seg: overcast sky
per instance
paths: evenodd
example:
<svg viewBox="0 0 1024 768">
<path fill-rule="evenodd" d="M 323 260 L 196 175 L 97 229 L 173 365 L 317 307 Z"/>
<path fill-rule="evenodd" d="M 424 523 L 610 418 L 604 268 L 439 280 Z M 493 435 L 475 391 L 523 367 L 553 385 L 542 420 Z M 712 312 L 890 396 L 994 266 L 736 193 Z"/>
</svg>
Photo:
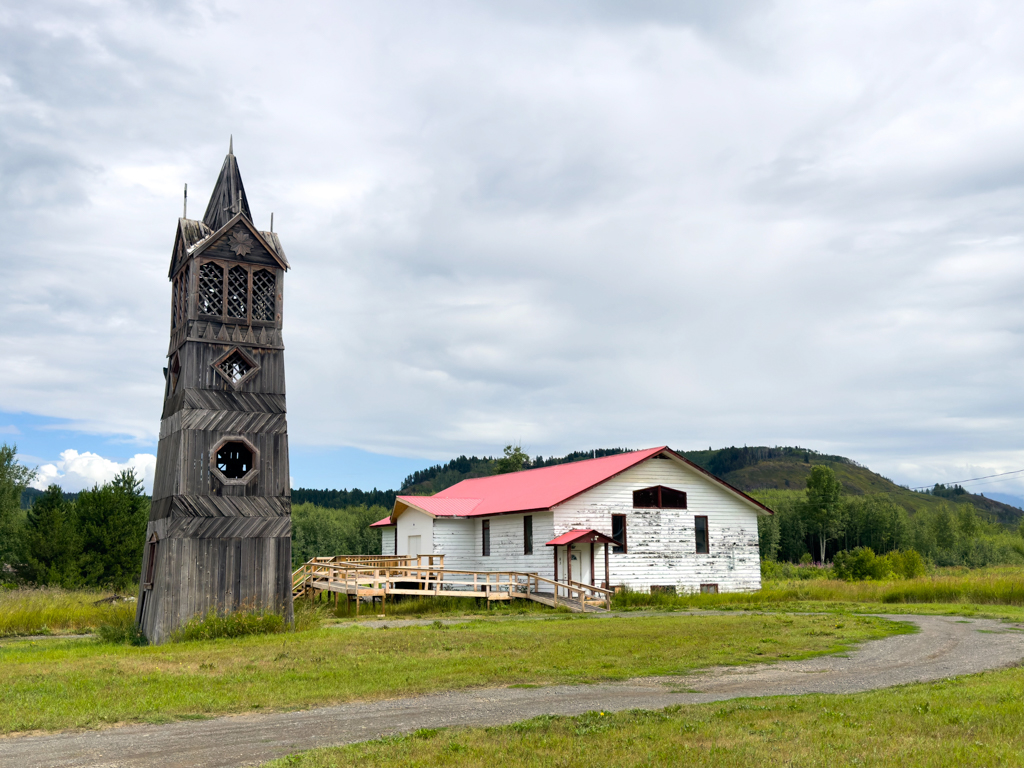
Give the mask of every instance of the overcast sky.
<svg viewBox="0 0 1024 768">
<path fill-rule="evenodd" d="M 131 462 L 149 474 L 156 449 L 170 313 L 167 267 L 186 182 L 192 217 L 201 217 L 231 134 L 256 224 L 267 229 L 271 212 L 293 268 L 286 278 L 284 320 L 293 478 L 297 486 L 394 487 L 412 469 L 462 453 L 491 454 L 518 440 L 532 456 L 598 447 L 798 445 L 849 456 L 908 486 L 1024 468 L 1024 300 L 1024 6 L 1014 2 L 552 2 L 318 3 L 39 2 L 0 7 L 0 441 L 17 442 L 25 460 L 74 491 Z M 1024 494 L 1024 480 L 975 489 Z"/>
</svg>

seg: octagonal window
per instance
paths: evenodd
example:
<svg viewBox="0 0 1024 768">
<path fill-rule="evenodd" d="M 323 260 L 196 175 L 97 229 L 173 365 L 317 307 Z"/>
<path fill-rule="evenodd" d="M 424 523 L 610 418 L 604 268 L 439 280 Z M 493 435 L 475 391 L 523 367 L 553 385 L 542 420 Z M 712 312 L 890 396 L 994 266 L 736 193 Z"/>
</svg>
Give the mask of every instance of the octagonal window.
<svg viewBox="0 0 1024 768">
<path fill-rule="evenodd" d="M 245 443 L 238 441 L 228 441 L 217 450 L 216 465 L 219 471 L 228 479 L 239 479 L 244 477 L 253 469 L 253 452 Z"/>
</svg>

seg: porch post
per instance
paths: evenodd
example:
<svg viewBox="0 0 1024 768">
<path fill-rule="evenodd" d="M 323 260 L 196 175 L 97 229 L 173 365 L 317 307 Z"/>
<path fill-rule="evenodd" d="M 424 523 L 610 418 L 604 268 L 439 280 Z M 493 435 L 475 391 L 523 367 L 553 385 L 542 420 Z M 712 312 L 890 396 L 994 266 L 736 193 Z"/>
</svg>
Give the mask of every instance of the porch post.
<svg viewBox="0 0 1024 768">
<path fill-rule="evenodd" d="M 595 586 L 594 565 L 595 567 L 595 545 L 593 540 L 591 540 L 590 564 L 591 580 L 590 582 L 591 586 Z"/>
<path fill-rule="evenodd" d="M 609 569 L 609 544 L 605 541 L 604 546 L 605 574 L 605 589 L 611 589 Z"/>
</svg>

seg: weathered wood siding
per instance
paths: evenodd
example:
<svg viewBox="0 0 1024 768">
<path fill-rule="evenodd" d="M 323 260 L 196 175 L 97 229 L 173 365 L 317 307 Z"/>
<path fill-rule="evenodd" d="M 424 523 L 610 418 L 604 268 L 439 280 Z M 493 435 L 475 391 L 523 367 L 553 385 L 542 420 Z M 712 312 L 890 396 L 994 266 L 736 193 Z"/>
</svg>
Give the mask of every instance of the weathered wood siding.
<svg viewBox="0 0 1024 768">
<path fill-rule="evenodd" d="M 243 609 L 270 609 L 292 619 L 290 488 L 285 394 L 284 344 L 281 334 L 285 261 L 263 247 L 247 226 L 248 211 L 233 155 L 228 154 L 213 196 L 242 194 L 242 199 L 231 198 L 245 216 L 232 224 L 218 205 L 211 203 L 219 224 L 180 219 L 172 263 L 172 316 L 166 385 L 151 509 L 137 611 L 137 623 L 152 643 L 164 642 L 182 623 L 197 615 Z M 255 455 L 245 477 L 233 480 L 214 470 L 217 449 L 227 441 L 244 441 Z M 225 271 L 218 313 L 199 315 L 199 266 L 212 259 Z M 254 275 L 265 269 L 274 274 L 273 311 L 253 318 Z M 255 369 L 236 383 L 229 382 L 213 366 L 237 348 Z M 245 299 L 229 304 L 230 270 L 246 278 L 236 285 L 236 298 L 244 289 Z M 232 231 L 251 243 L 250 253 L 237 253 L 228 236 Z M 259 276 L 259 301 L 269 298 L 270 284 Z M 211 227 L 226 230 L 213 241 Z M 275 235 L 267 234 L 276 248 L 281 244 Z"/>
<path fill-rule="evenodd" d="M 141 629 L 154 644 L 166 641 L 176 628 L 196 615 L 204 615 L 210 611 L 224 612 L 243 609 L 267 609 L 283 614 L 288 621 L 292 621 L 291 580 L 291 536 L 263 537 L 162 538 L 157 542 L 153 589 L 140 592 L 139 616 Z M 143 573 L 147 573 L 149 550 L 147 545 L 143 560 Z"/>
<path fill-rule="evenodd" d="M 646 592 L 653 585 L 675 586 L 679 591 L 697 591 L 705 583 L 717 584 L 720 591 L 754 590 L 760 588 L 760 567 L 756 513 L 751 506 L 741 501 L 702 474 L 672 459 L 652 458 L 559 505 L 554 508 L 554 536 L 576 528 L 591 528 L 611 536 L 611 514 L 625 514 L 627 525 L 627 553 L 610 554 L 611 583 Z M 687 492 L 687 510 L 632 508 L 632 491 L 656 485 L 664 485 Z M 709 554 L 696 554 L 695 515 L 707 515 L 709 529 Z M 596 575 L 603 579 L 603 562 L 595 565 Z"/>
</svg>

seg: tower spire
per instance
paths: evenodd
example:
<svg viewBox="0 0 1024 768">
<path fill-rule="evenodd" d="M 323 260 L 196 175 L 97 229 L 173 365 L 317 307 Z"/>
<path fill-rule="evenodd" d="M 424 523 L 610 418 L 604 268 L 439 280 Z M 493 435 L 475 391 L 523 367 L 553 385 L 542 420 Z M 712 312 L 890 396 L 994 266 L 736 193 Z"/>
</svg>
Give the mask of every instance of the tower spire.
<svg viewBox="0 0 1024 768">
<path fill-rule="evenodd" d="M 238 167 L 237 160 L 233 153 L 233 134 L 229 140 L 229 152 L 225 158 L 202 221 L 212 230 L 216 231 L 223 227 L 236 213 L 242 213 L 252 222 L 252 216 Z"/>
</svg>

